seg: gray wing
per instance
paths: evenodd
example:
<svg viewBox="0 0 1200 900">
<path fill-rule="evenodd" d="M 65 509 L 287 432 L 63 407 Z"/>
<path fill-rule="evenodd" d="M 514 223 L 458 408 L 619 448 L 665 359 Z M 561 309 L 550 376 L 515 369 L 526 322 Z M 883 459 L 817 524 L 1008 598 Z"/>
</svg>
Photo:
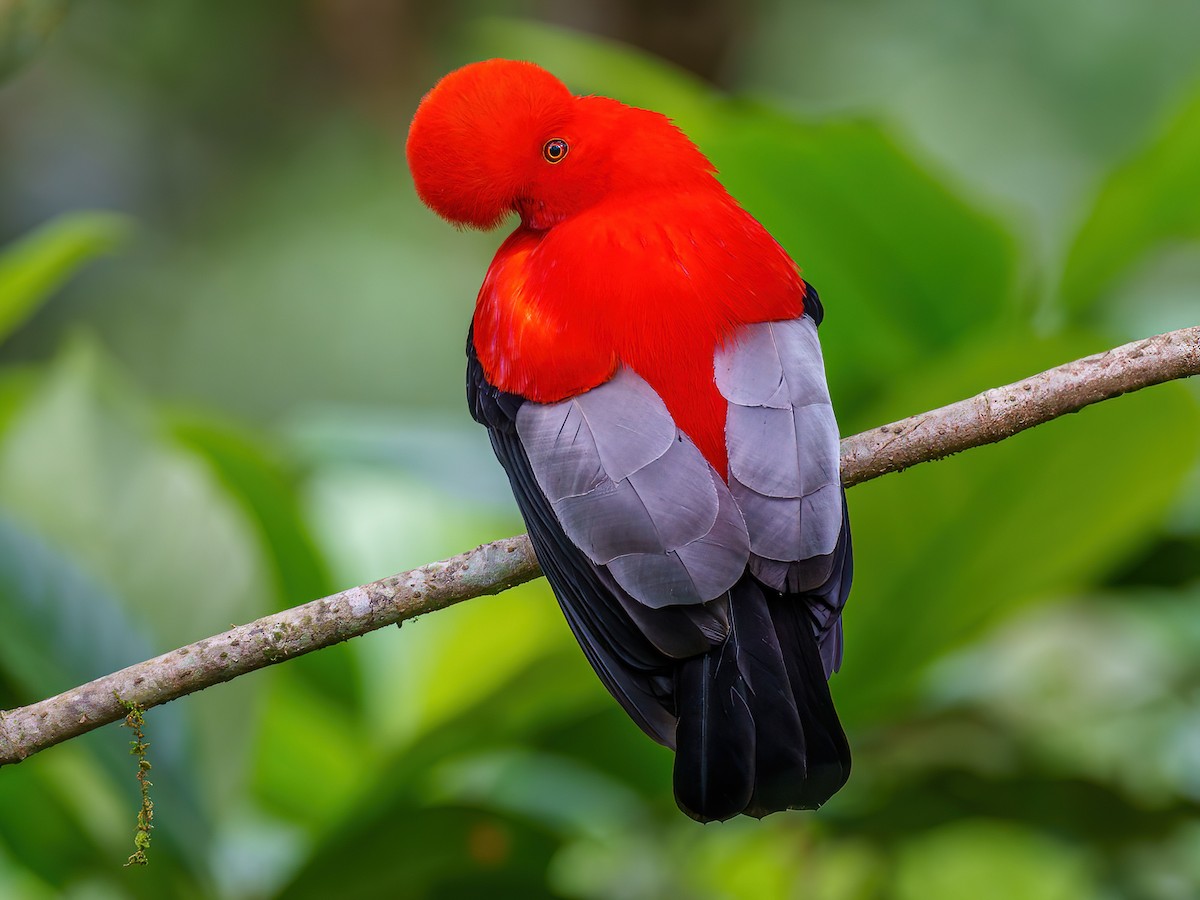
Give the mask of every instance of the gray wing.
<svg viewBox="0 0 1200 900">
<path fill-rule="evenodd" d="M 524 403 L 516 415 L 516 428 L 535 478 L 569 540 L 631 597 L 650 608 L 704 603 L 725 594 L 744 573 L 750 554 L 750 540 L 743 517 L 729 490 L 686 435 L 680 432 L 658 394 L 635 372 L 622 367 L 609 382 L 557 404 Z"/>
<path fill-rule="evenodd" d="M 840 475 L 838 428 L 827 388 L 816 324 L 808 315 L 792 320 L 745 325 L 715 357 L 715 375 L 719 390 L 728 402 L 726 438 L 729 461 L 728 486 L 746 521 L 751 546 L 750 570 L 765 584 L 787 594 L 832 595 L 810 605 L 828 670 L 836 670 L 841 654 L 840 612 L 845 590 L 827 590 L 832 581 L 841 581 L 850 542 Z"/>
</svg>

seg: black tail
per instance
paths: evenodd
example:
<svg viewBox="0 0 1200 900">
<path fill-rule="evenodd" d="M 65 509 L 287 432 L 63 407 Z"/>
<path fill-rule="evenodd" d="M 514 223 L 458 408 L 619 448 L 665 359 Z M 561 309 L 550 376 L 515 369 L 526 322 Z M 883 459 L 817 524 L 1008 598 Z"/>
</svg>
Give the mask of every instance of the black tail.
<svg viewBox="0 0 1200 900">
<path fill-rule="evenodd" d="M 816 809 L 844 785 L 850 771 L 850 750 L 831 698 L 805 599 L 766 591 L 747 576 L 732 589 L 730 599 L 730 633 L 726 642 L 706 655 L 687 660 L 677 669 L 675 691 L 678 718 L 674 787 L 679 808 L 698 821 L 723 820 L 742 813 L 757 817 L 788 808 Z"/>
</svg>

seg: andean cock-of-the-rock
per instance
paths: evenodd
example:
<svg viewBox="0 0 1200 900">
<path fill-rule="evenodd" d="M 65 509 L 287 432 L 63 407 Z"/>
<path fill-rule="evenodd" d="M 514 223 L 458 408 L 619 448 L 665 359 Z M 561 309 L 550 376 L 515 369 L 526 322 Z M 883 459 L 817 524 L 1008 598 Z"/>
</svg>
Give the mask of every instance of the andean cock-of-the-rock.
<svg viewBox="0 0 1200 900">
<path fill-rule="evenodd" d="M 515 211 L 521 221 L 498 249 L 478 295 L 467 345 L 467 392 L 471 415 L 485 427 L 510 483 L 539 561 L 572 631 L 603 684 L 646 735 L 675 750 L 674 789 L 679 808 L 701 822 L 822 805 L 847 781 L 850 751 L 827 685 L 843 659 L 841 614 L 853 579 L 850 530 L 839 472 L 839 438 L 817 335 L 823 307 L 787 252 L 724 189 L 704 154 L 664 115 L 597 96 L 575 96 L 558 78 L 532 63 L 496 59 L 468 65 L 444 77 L 420 102 L 405 147 L 418 195 L 435 213 L 460 226 L 490 230 Z"/>
</svg>

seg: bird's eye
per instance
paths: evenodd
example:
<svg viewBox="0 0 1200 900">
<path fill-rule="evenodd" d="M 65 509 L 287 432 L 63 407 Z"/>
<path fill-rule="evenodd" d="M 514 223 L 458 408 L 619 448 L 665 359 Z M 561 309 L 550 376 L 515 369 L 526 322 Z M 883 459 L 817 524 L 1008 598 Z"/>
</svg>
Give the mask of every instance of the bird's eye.
<svg viewBox="0 0 1200 900">
<path fill-rule="evenodd" d="M 564 159 L 568 152 L 569 146 L 565 140 L 558 138 L 547 141 L 543 147 L 543 156 L 546 161 L 554 165 Z"/>
</svg>

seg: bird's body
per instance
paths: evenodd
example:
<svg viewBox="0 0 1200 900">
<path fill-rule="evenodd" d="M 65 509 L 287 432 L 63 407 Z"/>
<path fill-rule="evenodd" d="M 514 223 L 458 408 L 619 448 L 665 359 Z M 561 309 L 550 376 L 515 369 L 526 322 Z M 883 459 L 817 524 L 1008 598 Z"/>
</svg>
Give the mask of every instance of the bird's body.
<svg viewBox="0 0 1200 900">
<path fill-rule="evenodd" d="M 709 161 L 663 116 L 598 97 L 574 97 L 559 81 L 534 65 L 494 59 L 453 72 L 426 96 L 409 132 L 408 157 L 420 195 L 436 212 L 459 224 L 490 228 L 512 210 L 522 223 L 500 247 L 480 290 L 468 343 L 468 400 L 506 470 L 540 562 L 585 653 L 608 688 L 649 736 L 677 750 L 675 785 L 680 808 L 701 820 L 818 806 L 842 785 L 849 772 L 849 751 L 825 683 L 841 658 L 840 613 L 851 583 L 852 555 L 837 462 L 837 435 L 816 337 L 822 306 L 783 248 L 723 190 Z"/>
</svg>

